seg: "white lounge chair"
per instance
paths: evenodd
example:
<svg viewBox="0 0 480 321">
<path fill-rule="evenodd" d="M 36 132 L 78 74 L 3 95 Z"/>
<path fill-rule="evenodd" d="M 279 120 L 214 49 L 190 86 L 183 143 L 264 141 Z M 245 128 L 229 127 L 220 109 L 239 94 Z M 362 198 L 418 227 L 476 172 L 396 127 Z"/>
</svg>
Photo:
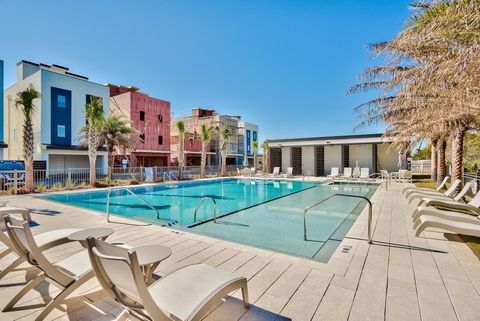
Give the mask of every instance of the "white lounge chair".
<svg viewBox="0 0 480 321">
<path fill-rule="evenodd" d="M 360 170 L 360 174 L 359 179 L 362 180 L 368 180 L 370 176 L 369 173 L 369 168 L 361 168 Z"/>
<path fill-rule="evenodd" d="M 88 257 L 88 254 L 86 250 L 81 251 L 53 264 L 44 256 L 35 238 L 32 234 L 27 221 L 23 220 L 18 220 L 9 215 L 5 216 L 5 223 L 9 237 L 17 252 L 25 260 L 42 271 L 38 276 L 28 282 L 3 308 L 3 312 L 11 310 L 14 305 L 31 290 L 43 281 L 48 280 L 55 285 L 63 289 L 45 306 L 43 311 L 36 318 L 36 320 L 42 320 L 55 308 L 61 304 L 64 299 L 80 286 L 90 279 L 94 276 Z"/>
<path fill-rule="evenodd" d="M 430 188 L 411 187 L 410 187 L 405 187 L 402 192 L 404 195 L 409 192 L 417 192 L 428 191 L 432 191 L 432 189 Z M 445 187 L 446 183 L 450 180 L 450 176 L 446 176 L 443 180 L 437 187 L 435 190 L 438 192 L 442 192 L 440 191 Z"/>
<path fill-rule="evenodd" d="M 281 174 L 282 177 L 284 177 L 288 178 L 293 177 L 293 167 L 287 167 L 287 172 L 285 174 Z"/>
<path fill-rule="evenodd" d="M 248 308 L 248 291 L 246 278 L 238 276 L 204 264 L 195 264 L 186 266 L 164 276 L 153 284 L 147 285 L 144 280 L 144 276 L 135 249 L 128 249 L 90 238 L 88 242 L 88 249 L 91 262 L 99 283 L 111 298 L 121 303 L 125 309 L 122 315 L 128 314 L 131 310 L 151 320 L 201 320 L 210 309 L 217 304 L 229 293 L 238 289 L 242 289 L 244 306 Z"/>
<path fill-rule="evenodd" d="M 340 177 L 347 179 L 353 178 L 352 177 L 352 168 L 348 167 L 345 167 L 344 170 L 343 175 Z"/>
<path fill-rule="evenodd" d="M 420 192 L 406 193 L 408 194 L 406 196 L 408 200 L 410 204 L 411 203 L 416 199 L 421 199 L 427 197 L 436 197 L 441 196 L 439 197 L 446 196 L 452 199 L 455 192 L 461 183 L 461 180 L 457 179 L 452 184 L 448 190 L 444 193 L 438 192 L 434 190 L 431 191 L 433 192 Z"/>
<path fill-rule="evenodd" d="M 331 170 L 331 174 L 329 175 L 326 176 L 328 177 L 336 177 L 340 176 L 339 172 L 339 168 L 337 167 L 332 167 Z"/>
<path fill-rule="evenodd" d="M 272 174 L 268 175 L 271 177 L 278 177 L 280 174 L 280 167 L 274 167 L 273 170 Z"/>
<path fill-rule="evenodd" d="M 430 228 L 435 228 L 444 230 L 448 232 L 465 235 L 480 237 L 480 223 L 467 222 L 463 221 L 459 221 L 452 219 L 448 219 L 440 217 L 429 215 L 421 215 L 416 221 L 414 225 L 416 231 L 415 235 L 418 237 L 425 229 Z"/>
<path fill-rule="evenodd" d="M 444 195 L 440 195 L 436 196 L 437 195 L 433 196 L 430 196 L 422 198 L 418 205 L 431 206 L 433 206 L 431 204 L 436 201 L 452 201 L 452 198 Z M 453 201 L 456 202 L 460 202 L 469 191 L 471 188 L 472 183 L 471 182 L 467 182 L 460 192 L 454 197 L 453 196 Z"/>
<path fill-rule="evenodd" d="M 467 204 L 458 202 L 451 200 L 433 200 L 428 203 L 428 206 L 418 206 L 412 214 L 412 220 L 415 221 L 419 216 L 424 215 L 432 215 L 447 216 L 451 213 L 460 214 L 469 218 L 474 217 L 468 214 L 453 212 L 456 210 L 460 210 L 472 212 L 473 214 L 480 215 L 480 192 L 478 192 Z M 432 206 L 441 206 L 445 208 L 449 208 L 449 210 L 441 210 Z"/>
</svg>

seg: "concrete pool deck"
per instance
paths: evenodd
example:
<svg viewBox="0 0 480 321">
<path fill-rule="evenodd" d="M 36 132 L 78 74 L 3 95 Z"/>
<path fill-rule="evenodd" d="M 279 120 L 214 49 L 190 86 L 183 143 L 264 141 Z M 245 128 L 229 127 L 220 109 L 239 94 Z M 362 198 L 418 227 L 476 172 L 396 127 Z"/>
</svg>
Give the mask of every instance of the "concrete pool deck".
<svg viewBox="0 0 480 321">
<path fill-rule="evenodd" d="M 393 183 L 387 192 L 381 185 L 372 198 L 373 210 L 374 243 L 370 245 L 366 240 L 367 210 L 362 213 L 330 260 L 326 264 L 230 242 L 156 226 L 146 226 L 141 222 L 112 216 L 114 223 L 107 223 L 104 216 L 96 212 L 47 201 L 27 195 L 2 197 L 2 200 L 9 200 L 9 205 L 27 207 L 33 211 L 33 219 L 39 225 L 31 229 L 36 233 L 57 228 L 107 226 L 115 230 L 108 240 L 127 243 L 131 245 L 162 244 L 172 247 L 173 255 L 158 266 L 157 273 L 162 275 L 184 265 L 201 262 L 247 277 L 252 306 L 246 311 L 240 302 L 241 292 L 235 292 L 203 319 L 208 321 L 249 320 L 390 320 L 394 321 L 409 320 L 480 320 L 480 262 L 464 242 L 456 236 L 433 231 L 426 232 L 419 238 L 415 238 L 410 217 L 413 207 L 407 203 L 400 192 L 407 184 Z M 49 315 L 48 320 L 113 320 L 121 313 L 121 306 L 106 296 L 94 278 L 69 297 L 63 305 Z M 22 299 L 13 311 L 0 313 L 0 320 L 34 320 L 44 305 L 59 289 L 44 281 Z M 23 285 L 35 276 L 35 270 L 25 264 L 0 281 L 0 306 L 4 306 Z M 55 261 L 81 250 L 80 245 L 73 243 L 46 251 L 47 256 Z M 15 257 L 10 255 L 0 261 L 0 269 L 11 262 Z"/>
</svg>

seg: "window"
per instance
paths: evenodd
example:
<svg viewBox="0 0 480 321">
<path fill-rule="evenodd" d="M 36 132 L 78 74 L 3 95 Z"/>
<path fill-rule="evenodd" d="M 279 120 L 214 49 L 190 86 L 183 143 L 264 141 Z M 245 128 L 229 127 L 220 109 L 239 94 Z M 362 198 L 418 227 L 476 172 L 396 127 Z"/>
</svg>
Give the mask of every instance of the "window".
<svg viewBox="0 0 480 321">
<path fill-rule="evenodd" d="M 163 136 L 158 136 L 158 143 L 159 145 L 163 145 Z"/>
<path fill-rule="evenodd" d="M 253 141 L 257 141 L 257 132 L 255 131 L 253 131 Z"/>
<path fill-rule="evenodd" d="M 140 139 L 141 143 L 145 143 L 145 134 L 140 134 Z"/>
<path fill-rule="evenodd" d="M 62 137 L 64 138 L 66 134 L 65 133 L 65 126 L 63 125 L 57 125 L 57 137 Z"/>
<path fill-rule="evenodd" d="M 161 123 L 159 124 L 163 123 L 163 117 L 160 113 L 158 116 L 158 123 Z"/>
<path fill-rule="evenodd" d="M 60 108 L 66 108 L 66 97 L 63 95 L 57 95 L 57 106 Z"/>
<path fill-rule="evenodd" d="M 140 111 L 140 121 L 145 121 L 145 112 L 144 111 Z"/>
</svg>

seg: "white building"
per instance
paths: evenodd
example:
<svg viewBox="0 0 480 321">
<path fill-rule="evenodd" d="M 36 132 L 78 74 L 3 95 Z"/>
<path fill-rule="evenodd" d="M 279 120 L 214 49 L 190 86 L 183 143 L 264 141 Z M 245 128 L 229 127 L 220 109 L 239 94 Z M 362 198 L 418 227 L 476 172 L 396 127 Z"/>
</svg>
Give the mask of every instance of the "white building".
<svg viewBox="0 0 480 321">
<path fill-rule="evenodd" d="M 294 175 L 308 174 L 315 176 L 324 176 L 329 175 L 332 167 L 338 167 L 342 172 L 345 167 L 355 168 L 358 162 L 358 167 L 368 167 L 371 173 L 377 173 L 381 170 L 398 171 L 399 157 L 401 160 L 401 167 L 406 168 L 406 154 L 400 154 L 396 149 L 390 148 L 391 141 L 387 140 L 380 134 L 365 134 L 359 135 L 320 137 L 287 139 L 269 140 L 270 162 L 270 168 L 276 167 L 280 167 L 282 171 L 286 171 L 287 167 L 293 167 L 293 171 Z"/>
<path fill-rule="evenodd" d="M 47 65 L 34 63 L 24 60 L 17 63 L 17 80 L 15 84 L 5 90 L 5 103 L 4 118 L 5 122 L 4 133 L 5 139 L 8 144 L 4 157 L 11 160 L 22 159 L 22 128 L 24 117 L 21 111 L 14 106 L 15 95 L 29 86 L 33 86 L 41 94 L 41 98 L 34 102 L 36 108 L 33 115 L 33 121 L 35 142 L 34 167 L 41 169 L 89 168 L 87 148 L 79 146 L 81 137 L 80 130 L 87 122 L 84 114 L 86 105 L 92 96 L 103 98 L 104 113 L 109 114 L 109 90 L 106 86 L 89 81 L 87 77 L 70 73 L 68 68 L 57 65 Z M 107 166 L 108 160 L 107 153 L 104 148 L 99 148 L 96 168 L 103 168 Z"/>
<path fill-rule="evenodd" d="M 3 129 L 4 125 L 3 115 L 4 105 L 4 100 L 3 95 L 4 95 L 3 91 L 4 85 L 4 64 L 3 60 L 0 60 L 0 89 L 1 87 L 0 94 L 0 125 Z M 4 160 L 4 150 L 7 146 L 4 141 L 4 135 L 3 131 L 0 130 L 0 160 Z"/>
<path fill-rule="evenodd" d="M 261 148 L 259 140 L 259 126 L 255 124 L 250 123 L 243 121 L 239 121 L 239 129 L 244 141 L 243 144 L 244 148 L 243 149 L 243 166 L 252 166 L 254 158 L 253 146 L 253 142 L 258 142 L 258 146 L 259 150 L 256 152 L 259 153 Z"/>
</svg>

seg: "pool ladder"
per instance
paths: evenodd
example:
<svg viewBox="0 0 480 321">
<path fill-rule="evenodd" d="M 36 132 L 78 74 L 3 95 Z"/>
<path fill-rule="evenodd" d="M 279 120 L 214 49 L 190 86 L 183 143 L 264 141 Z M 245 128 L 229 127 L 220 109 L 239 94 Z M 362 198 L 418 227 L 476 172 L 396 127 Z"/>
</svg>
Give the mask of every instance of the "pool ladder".
<svg viewBox="0 0 480 321">
<path fill-rule="evenodd" d="M 304 209 L 304 240 L 307 241 L 307 215 L 309 210 L 329 200 L 334 197 L 345 197 L 356 198 L 364 200 L 368 203 L 369 207 L 368 214 L 368 244 L 372 244 L 373 240 L 372 239 L 372 230 L 371 226 L 372 222 L 372 204 L 370 200 L 366 197 L 357 195 L 344 194 L 339 193 L 331 195 L 330 196 L 320 201 L 309 206 Z"/>
<path fill-rule="evenodd" d="M 210 197 L 204 197 L 195 209 L 193 216 L 194 218 L 194 223 L 198 222 L 197 221 L 197 213 L 199 209 L 204 202 L 208 200 L 211 200 L 213 203 L 213 219 L 214 223 L 217 223 L 217 210 L 216 212 L 217 205 L 215 199 Z"/>
<path fill-rule="evenodd" d="M 117 188 L 110 188 L 107 193 L 106 208 L 106 214 L 107 222 L 110 222 L 110 209 L 109 211 L 110 203 L 110 195 L 112 191 L 117 190 L 124 190 L 126 191 L 133 196 L 141 201 L 150 208 L 155 211 L 157 215 L 156 214 L 157 219 L 167 220 L 168 219 L 161 218 L 158 209 L 154 207 L 148 202 L 143 198 L 138 195 L 128 188 L 126 187 L 121 187 Z"/>
</svg>

